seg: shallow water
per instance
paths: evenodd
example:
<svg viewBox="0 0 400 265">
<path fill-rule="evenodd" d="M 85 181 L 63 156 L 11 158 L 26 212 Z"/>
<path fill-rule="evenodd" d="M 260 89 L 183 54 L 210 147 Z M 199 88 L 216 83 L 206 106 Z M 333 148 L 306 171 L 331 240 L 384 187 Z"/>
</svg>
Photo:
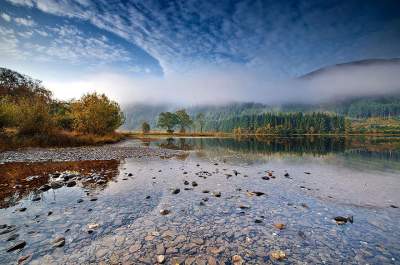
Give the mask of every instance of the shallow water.
<svg viewBox="0 0 400 265">
<path fill-rule="evenodd" d="M 119 144 L 125 147 L 142 145 L 154 148 L 168 148 L 187 151 L 187 155 L 168 159 L 156 158 L 97 161 L 35 163 L 0 163 L 0 224 L 9 224 L 11 232 L 0 235 L 0 264 L 13 264 L 20 256 L 31 255 L 27 261 L 33 264 L 81 264 L 96 263 L 155 264 L 157 254 L 165 254 L 167 264 L 177 261 L 181 263 L 212 264 L 215 259 L 218 263 L 230 264 L 233 255 L 240 255 L 247 264 L 265 264 L 278 262 L 270 258 L 270 251 L 283 250 L 287 257 L 279 263 L 374 264 L 398 264 L 400 257 L 400 210 L 396 207 L 400 205 L 400 157 L 399 138 L 353 139 L 336 138 L 294 139 L 214 139 L 187 138 L 183 139 L 150 139 L 146 141 L 132 140 Z M 38 188 L 52 180 L 51 173 L 71 171 L 80 176 L 76 186 L 39 192 Z M 24 240 L 27 244 L 21 251 L 5 252 L 17 240 Z M 337 216 L 353 216 L 355 222 L 339 225 L 332 219 Z M 60 248 L 53 247 L 51 241 L 58 236 L 65 237 L 66 244 Z M 94 175 L 104 176 L 100 183 L 86 178 Z M 282 222 L 286 227 L 282 231 L 273 226 Z M 160 215 L 160 209 L 169 209 L 171 214 Z M 6 241 L 13 234 L 18 234 L 18 239 Z M 181 188 L 178 194 L 170 193 L 174 188 Z M 221 192 L 221 197 L 213 197 L 213 192 Z M 260 196 L 253 195 L 254 191 L 266 193 Z M 88 224 L 97 224 L 97 228 L 89 229 Z M 270 173 L 275 178 L 261 179 Z M 40 200 L 32 201 L 38 195 Z M 183 184 L 186 179 L 190 185 Z M 192 186 L 194 180 L 198 185 Z"/>
</svg>

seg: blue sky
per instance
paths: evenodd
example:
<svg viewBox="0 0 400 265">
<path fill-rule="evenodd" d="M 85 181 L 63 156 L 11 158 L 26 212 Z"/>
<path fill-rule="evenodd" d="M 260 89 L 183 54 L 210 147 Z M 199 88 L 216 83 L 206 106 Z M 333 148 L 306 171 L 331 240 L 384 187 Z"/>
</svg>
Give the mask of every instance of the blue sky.
<svg viewBox="0 0 400 265">
<path fill-rule="evenodd" d="M 14 69 L 41 79 L 51 86 L 59 86 L 55 90 L 62 97 L 72 97 L 76 91 L 84 91 L 95 86 L 112 93 L 111 85 L 117 84 L 124 88 L 118 94 L 132 90 L 135 97 L 141 97 L 150 88 L 157 92 L 163 89 L 161 80 L 171 79 L 166 82 L 166 87 L 174 82 L 195 81 L 192 77 L 205 78 L 211 74 L 213 82 L 219 76 L 228 76 L 238 72 L 246 74 L 247 78 L 258 76 L 271 80 L 292 78 L 328 65 L 370 58 L 400 58 L 400 1 L 353 0 L 339 1 L 328 0 L 314 1 L 256 1 L 252 0 L 236 1 L 147 1 L 35 0 L 0 0 L 0 48 L 1 66 Z M 146 87 L 145 80 L 153 85 L 141 91 L 138 86 Z M 176 80 L 178 75 L 186 75 L 184 80 Z M 214 87 L 222 83 L 218 79 Z"/>
</svg>

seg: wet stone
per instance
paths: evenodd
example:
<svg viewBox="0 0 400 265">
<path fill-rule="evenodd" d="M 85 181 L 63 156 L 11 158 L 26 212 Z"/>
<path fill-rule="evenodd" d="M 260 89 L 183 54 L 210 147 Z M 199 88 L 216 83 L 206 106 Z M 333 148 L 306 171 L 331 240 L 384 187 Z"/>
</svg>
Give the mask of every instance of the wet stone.
<svg viewBox="0 0 400 265">
<path fill-rule="evenodd" d="M 52 242 L 52 246 L 55 247 L 61 247 L 65 245 L 65 238 L 63 237 L 59 237 L 55 238 Z"/>
<path fill-rule="evenodd" d="M 26 242 L 21 240 L 22 241 L 19 241 L 14 244 L 5 251 L 10 252 L 11 252 L 24 248 L 26 246 Z"/>
</svg>

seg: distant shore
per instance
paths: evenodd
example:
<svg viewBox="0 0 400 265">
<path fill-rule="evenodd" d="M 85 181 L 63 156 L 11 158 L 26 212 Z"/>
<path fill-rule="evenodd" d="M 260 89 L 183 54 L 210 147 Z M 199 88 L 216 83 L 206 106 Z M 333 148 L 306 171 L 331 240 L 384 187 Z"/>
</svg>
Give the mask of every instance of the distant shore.
<svg viewBox="0 0 400 265">
<path fill-rule="evenodd" d="M 158 131 L 152 131 L 148 133 L 144 133 L 139 131 L 122 131 L 126 136 L 130 138 L 148 138 L 155 137 L 153 138 L 162 137 L 171 137 L 175 138 L 192 137 L 196 137 L 203 138 L 201 137 L 229 138 L 252 137 L 282 137 L 315 136 L 341 137 L 354 136 L 380 137 L 381 136 L 391 136 L 400 137 L 400 132 L 392 133 L 384 133 L 380 132 L 374 133 L 340 133 L 336 134 L 332 133 L 325 133 L 303 134 L 268 134 L 246 133 L 238 134 L 222 132 L 188 132 L 184 133 L 178 132 L 170 133 Z"/>
</svg>

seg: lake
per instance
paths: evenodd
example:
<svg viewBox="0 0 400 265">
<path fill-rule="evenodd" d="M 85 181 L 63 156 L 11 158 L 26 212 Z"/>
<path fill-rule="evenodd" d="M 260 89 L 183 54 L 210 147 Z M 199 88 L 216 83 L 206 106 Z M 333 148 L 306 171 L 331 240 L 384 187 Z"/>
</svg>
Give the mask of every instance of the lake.
<svg viewBox="0 0 400 265">
<path fill-rule="evenodd" d="M 171 155 L 135 156 L 119 159 L 107 159 L 107 153 L 100 159 L 74 159 L 70 161 L 32 162 L 27 159 L 13 159 L 24 153 L 5 153 L 0 165 L 0 264 L 15 264 L 17 260 L 31 264 L 153 264 L 157 263 L 178 264 L 400 264 L 400 137 L 296 137 L 292 138 L 161 138 L 131 139 L 112 146 L 113 150 L 134 148 L 171 150 Z M 43 150 L 32 149 L 29 157 L 40 156 Z M 51 152 L 64 153 L 63 148 Z"/>
</svg>

